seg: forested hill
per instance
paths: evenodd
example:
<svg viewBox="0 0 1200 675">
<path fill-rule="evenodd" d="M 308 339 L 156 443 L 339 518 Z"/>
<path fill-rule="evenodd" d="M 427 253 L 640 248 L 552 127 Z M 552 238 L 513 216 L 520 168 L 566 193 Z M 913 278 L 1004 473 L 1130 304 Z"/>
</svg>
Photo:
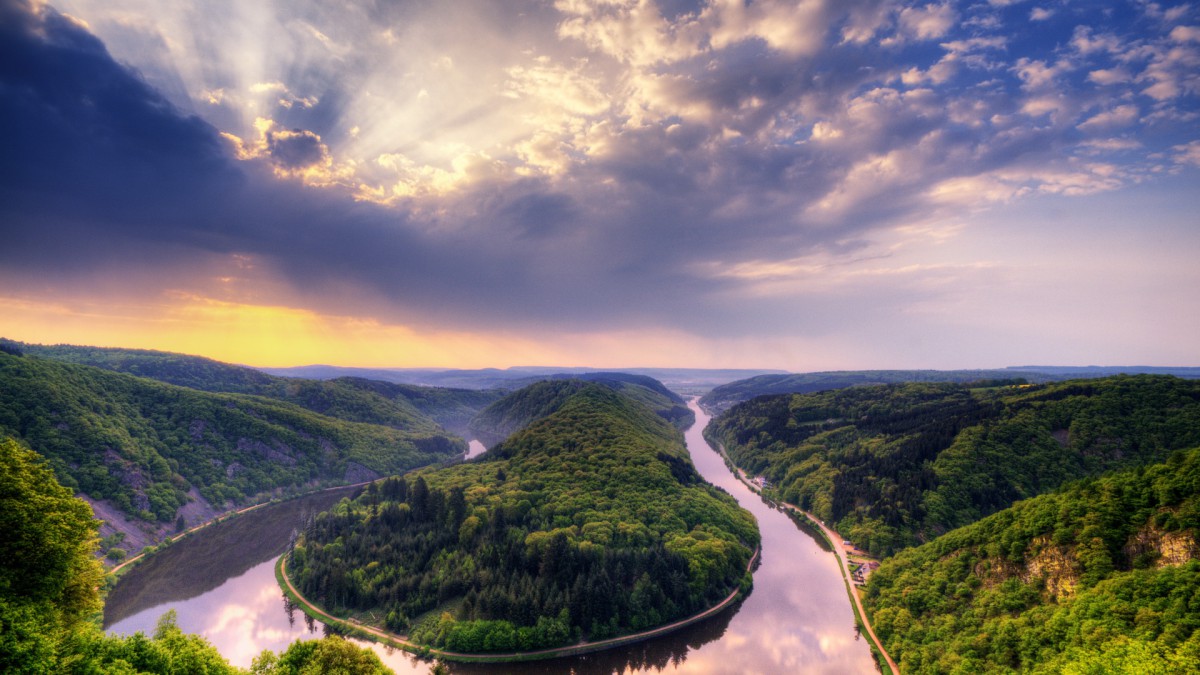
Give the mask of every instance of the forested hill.
<svg viewBox="0 0 1200 675">
<path fill-rule="evenodd" d="M 1069 481 L 1111 470 L 1162 461 L 1171 451 L 1200 445 L 1200 381 L 1161 376 L 1120 376 L 1032 386 L 974 389 L 952 384 L 911 384 L 853 388 L 813 394 L 764 396 L 739 404 L 712 421 L 706 433 L 723 444 L 736 464 L 751 473 L 766 476 L 781 497 L 834 525 L 844 536 L 876 555 L 888 555 L 1010 506 L 1015 501 L 1053 490 Z"/>
<path fill-rule="evenodd" d="M 293 553 L 288 572 L 308 598 L 335 612 L 351 612 L 366 620 L 386 618 L 386 626 L 425 644 L 466 652 L 525 650 L 623 634 L 677 620 L 717 603 L 746 579 L 746 568 L 759 537 L 755 521 L 730 496 L 703 481 L 693 467 L 679 431 L 642 404 L 605 386 L 579 384 L 560 406 L 473 462 L 377 482 L 355 500 L 343 502 L 307 527 Z"/>
<path fill-rule="evenodd" d="M 607 387 L 640 402 L 680 429 L 685 429 L 695 422 L 694 416 L 678 396 L 670 392 L 655 380 L 646 377 L 604 373 L 587 375 L 588 381 L 581 378 L 565 379 L 552 379 L 534 383 L 508 395 L 484 409 L 470 423 L 470 432 L 489 447 L 536 420 L 552 413 L 572 396 L 588 386 L 589 382 Z"/>
<path fill-rule="evenodd" d="M 801 393 L 810 393 L 850 387 L 917 382 L 945 382 L 985 387 L 1005 382 L 1044 383 L 1074 379 L 1108 377 L 1125 374 L 1167 375 L 1190 379 L 1200 379 L 1200 367 L 1148 367 L 1144 366 L 1110 367 L 1091 366 L 1082 367 L 1023 366 L 999 369 L 953 370 L 884 370 L 836 371 L 788 374 L 767 374 L 735 381 L 715 387 L 700 399 L 700 404 L 707 410 L 719 413 L 740 402 L 762 395 Z"/>
<path fill-rule="evenodd" d="M 479 391 L 392 384 L 350 377 L 325 380 L 279 377 L 250 368 L 228 364 L 202 357 L 160 351 L 63 345 L 38 345 L 2 340 L 11 351 L 58 361 L 92 366 L 210 392 L 251 394 L 287 401 L 321 414 L 352 421 L 391 426 L 400 429 L 436 433 L 438 424 L 461 435 L 472 417 L 505 393 L 499 390 Z"/>
<path fill-rule="evenodd" d="M 10 439 L 0 439 L 0 575 L 0 671 L 9 675 L 123 673 L 166 675 L 201 673 L 208 675 L 247 675 L 247 671 L 233 666 L 203 637 L 185 634 L 174 624 L 174 611 L 164 614 L 152 635 L 107 636 L 93 617 L 101 608 L 100 588 L 105 574 L 93 556 L 97 531 L 91 508 L 59 484 L 40 456 Z M 391 673 L 373 652 L 356 646 L 336 635 L 316 641 L 296 641 L 280 656 L 267 651 L 255 658 L 254 675 L 294 675 L 298 673 L 337 673 L 363 675 L 387 675 Z"/>
<path fill-rule="evenodd" d="M 1007 673 L 1011 672 L 1076 673 L 1200 673 L 1200 452 L 1199 448 L 1173 454 L 1166 462 L 1077 483 L 1058 493 L 1036 497 L 887 560 L 870 578 L 865 600 L 879 636 L 904 673 Z"/>
<path fill-rule="evenodd" d="M 343 421 L 316 413 L 293 404 L 262 397 L 204 392 L 86 366 L 0 351 L 0 436 L 19 438 L 47 460 L 62 483 L 93 498 L 108 501 L 127 514 L 149 520 L 173 523 L 182 505 L 201 498 L 221 510 L 256 494 L 281 489 L 298 489 L 315 484 L 352 482 L 392 474 L 457 456 L 465 450 L 465 443 L 427 421 L 410 429 Z"/>
<path fill-rule="evenodd" d="M 1063 378 L 1046 373 L 1005 369 L 989 370 L 886 370 L 836 371 L 790 374 L 768 374 L 731 382 L 715 387 L 698 401 L 705 409 L 720 413 L 738 403 L 763 395 L 809 393 L 852 387 L 919 382 L 992 384 L 1001 381 L 1019 381 L 1023 383 L 1041 383 Z"/>
<path fill-rule="evenodd" d="M 543 380 L 558 380 L 573 379 L 604 384 L 613 388 L 617 388 L 612 383 L 620 383 L 636 385 L 649 390 L 672 402 L 686 407 L 686 400 L 666 387 L 662 382 L 650 376 L 620 372 L 586 372 L 577 374 L 569 373 L 559 373 L 546 376 L 533 377 L 520 380 L 514 380 L 515 388 L 522 388 Z"/>
</svg>

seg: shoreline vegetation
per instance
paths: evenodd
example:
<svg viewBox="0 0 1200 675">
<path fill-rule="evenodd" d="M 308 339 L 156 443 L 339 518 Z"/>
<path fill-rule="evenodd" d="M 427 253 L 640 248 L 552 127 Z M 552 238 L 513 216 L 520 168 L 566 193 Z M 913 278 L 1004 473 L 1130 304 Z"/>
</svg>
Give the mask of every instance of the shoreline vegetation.
<svg viewBox="0 0 1200 675">
<path fill-rule="evenodd" d="M 728 596 L 712 607 L 680 620 L 632 634 L 544 649 L 520 652 L 498 653 L 485 652 L 475 653 L 453 652 L 414 642 L 405 636 L 389 632 L 348 617 L 336 617 L 302 596 L 287 575 L 286 564 L 288 553 L 278 557 L 275 566 L 276 579 L 284 593 L 295 606 L 309 616 L 326 624 L 348 636 L 366 639 L 403 650 L 423 658 L 438 658 L 450 661 L 478 663 L 500 663 L 545 660 L 591 653 L 647 640 L 674 632 L 713 617 L 730 608 L 750 592 L 751 585 L 744 583 L 734 588 Z M 746 574 L 750 576 L 762 550 L 756 548 L 746 568 Z"/>
</svg>

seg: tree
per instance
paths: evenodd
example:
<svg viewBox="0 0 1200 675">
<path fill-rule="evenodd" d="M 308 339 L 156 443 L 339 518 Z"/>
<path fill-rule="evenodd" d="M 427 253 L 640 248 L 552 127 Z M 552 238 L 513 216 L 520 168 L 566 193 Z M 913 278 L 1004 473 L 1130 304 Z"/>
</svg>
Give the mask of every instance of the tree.
<svg viewBox="0 0 1200 675">
<path fill-rule="evenodd" d="M 97 589 L 103 580 L 103 569 L 92 553 L 96 550 L 98 524 L 89 505 L 61 486 L 40 456 L 11 439 L 1 439 L 0 444 L 0 671 L 17 673 L 52 670 L 59 643 L 102 607 Z"/>
<path fill-rule="evenodd" d="M 374 652 L 357 646 L 338 636 L 334 635 L 315 641 L 297 641 L 292 643 L 287 650 L 277 657 L 269 651 L 265 651 L 253 661 L 252 668 L 253 675 L 394 675 L 392 671 L 383 664 Z"/>
</svg>

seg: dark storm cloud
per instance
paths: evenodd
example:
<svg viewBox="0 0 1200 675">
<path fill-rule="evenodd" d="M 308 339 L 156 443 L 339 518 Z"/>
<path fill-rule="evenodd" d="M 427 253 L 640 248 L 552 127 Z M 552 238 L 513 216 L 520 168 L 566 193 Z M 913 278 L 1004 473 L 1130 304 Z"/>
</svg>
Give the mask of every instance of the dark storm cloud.
<svg viewBox="0 0 1200 675">
<path fill-rule="evenodd" d="M 4 229 L 32 243 L 29 250 L 5 246 L 0 253 L 5 265 L 76 265 L 94 256 L 95 250 L 77 250 L 72 238 L 80 235 L 103 246 L 103 237 L 133 236 L 164 240 L 197 237 L 210 228 L 207 218 L 192 215 L 180 205 L 213 203 L 240 183 L 241 174 L 230 165 L 214 129 L 197 118 L 182 116 L 156 92 L 110 59 L 101 42 L 70 20 L 50 11 L 39 17 L 23 2 L 6 1 L 0 11 L 0 125 L 4 150 L 0 155 L 0 184 Z"/>
<path fill-rule="evenodd" d="M 324 163 L 329 159 L 328 149 L 321 141 L 320 137 L 311 131 L 295 129 L 289 131 L 267 132 L 267 149 L 273 162 L 286 169 L 300 169 Z"/>
</svg>

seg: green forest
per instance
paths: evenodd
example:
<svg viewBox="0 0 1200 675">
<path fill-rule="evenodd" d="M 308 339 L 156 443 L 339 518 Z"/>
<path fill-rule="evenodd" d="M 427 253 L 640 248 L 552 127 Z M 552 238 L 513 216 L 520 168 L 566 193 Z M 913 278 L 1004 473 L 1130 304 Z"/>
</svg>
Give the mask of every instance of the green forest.
<svg viewBox="0 0 1200 675">
<path fill-rule="evenodd" d="M 694 423 L 695 417 L 679 396 L 665 389 L 662 384 L 648 377 L 613 373 L 590 373 L 574 379 L 558 378 L 534 382 L 499 399 L 482 410 L 470 423 L 470 433 L 488 446 L 494 445 L 525 426 L 554 412 L 582 388 L 592 383 L 607 387 L 641 403 L 680 429 L 686 429 Z"/>
<path fill-rule="evenodd" d="M 757 523 L 730 496 L 703 481 L 695 471 L 679 431 L 644 405 L 607 387 L 594 384 L 570 384 L 571 393 L 549 412 L 473 462 L 377 481 L 356 500 L 347 500 L 309 522 L 290 555 L 289 575 L 304 595 L 329 610 L 380 624 L 424 644 L 464 652 L 528 650 L 620 635 L 680 619 L 715 604 L 748 580 L 747 566 L 758 541 Z"/>
<path fill-rule="evenodd" d="M 1070 480 L 1164 460 L 1172 451 L 1200 445 L 1200 381 L 1141 375 L 1036 385 L 975 386 L 944 383 L 921 383 L 851 388 L 818 393 L 764 396 L 739 404 L 713 420 L 705 433 L 723 445 L 734 462 L 752 475 L 765 475 L 781 498 L 815 514 L 859 546 L 877 556 L 890 555 L 1010 506 L 1013 502 L 1054 490 Z"/>
<path fill-rule="evenodd" d="M 911 383 L 976 383 L 1001 382 L 1040 383 L 1062 378 L 1045 373 L 1010 369 L 987 370 L 871 370 L 776 374 L 766 374 L 718 385 L 701 397 L 700 403 L 705 409 L 722 412 L 736 404 L 759 396 L 783 394 L 812 393 L 855 387 Z"/>
<path fill-rule="evenodd" d="M 46 458 L 61 483 L 95 498 L 108 500 L 127 513 L 150 521 L 171 522 L 193 488 L 215 506 L 236 505 L 260 493 L 374 478 L 457 457 L 465 450 L 465 443 L 418 413 L 409 427 L 394 417 L 389 425 L 347 421 L 320 414 L 290 402 L 258 396 L 206 392 L 83 365 L 15 353 L 0 350 L 0 434 L 19 439 Z M 332 413 L 348 414 L 336 401 L 329 406 Z"/>
<path fill-rule="evenodd" d="M 470 390 L 398 384 L 352 377 L 324 380 L 278 377 L 250 368 L 233 365 L 201 357 L 160 351 L 61 345 L 37 345 L 1 340 L 10 351 L 78 365 L 88 365 L 208 392 L 249 394 L 285 401 L 318 413 L 348 421 L 385 425 L 409 431 L 438 432 L 437 424 L 456 433 L 464 433 L 469 422 L 478 412 L 505 394 L 502 390 Z"/>
<path fill-rule="evenodd" d="M 886 560 L 871 578 L 865 600 L 878 634 L 905 673 L 979 673 L 983 672 L 1170 673 L 1200 672 L 1200 548 L 1197 537 L 1200 520 L 1200 448 L 1174 453 L 1164 462 L 1074 483 L 1060 492 L 1033 498 Z"/>
<path fill-rule="evenodd" d="M 0 672 L 16 675 L 54 673 L 67 675 L 204 673 L 210 675 L 236 675 L 248 672 L 230 665 L 203 637 L 185 634 L 175 625 L 173 612 L 162 616 L 154 635 L 107 636 L 99 628 L 100 592 L 103 571 L 95 557 L 97 525 L 89 506 L 58 483 L 42 458 L 12 439 L 0 438 L 0 559 L 5 563 L 0 568 Z M 315 641 L 297 641 L 281 654 L 264 652 L 257 657 L 250 672 L 259 675 L 293 675 L 334 672 L 350 675 L 384 675 L 389 672 L 373 652 L 360 648 L 337 636 Z"/>
</svg>

